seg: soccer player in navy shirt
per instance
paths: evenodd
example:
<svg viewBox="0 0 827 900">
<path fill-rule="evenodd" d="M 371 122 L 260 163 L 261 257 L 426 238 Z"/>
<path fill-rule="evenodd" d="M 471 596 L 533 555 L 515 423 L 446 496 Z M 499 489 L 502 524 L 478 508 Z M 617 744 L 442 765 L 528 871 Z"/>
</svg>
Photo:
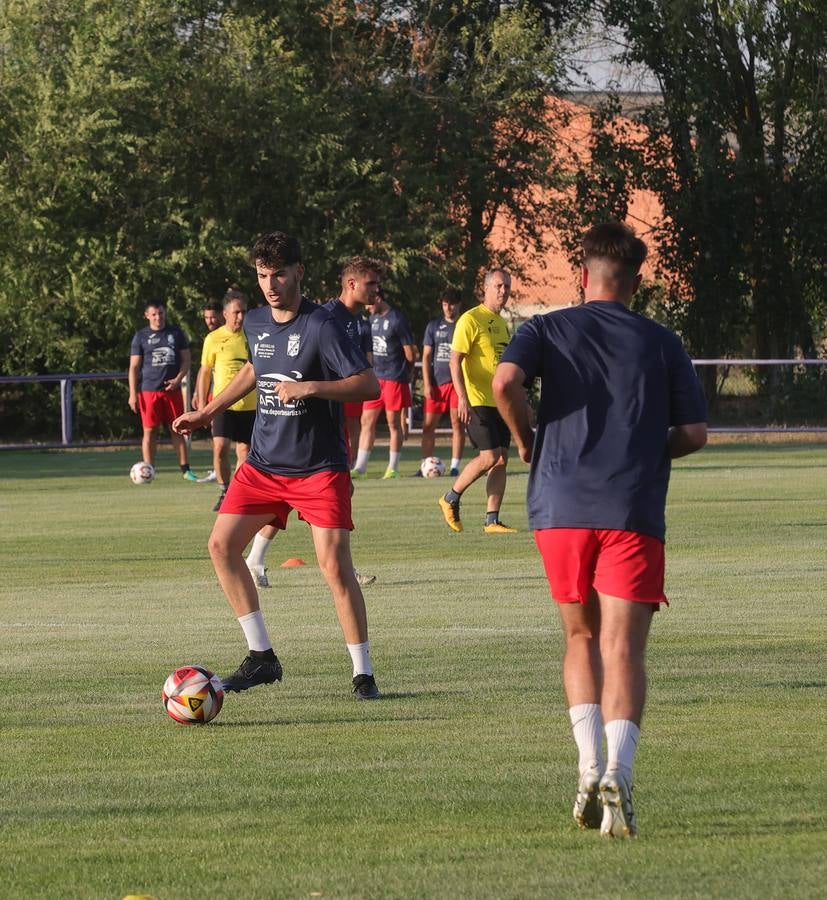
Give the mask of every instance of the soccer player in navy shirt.
<svg viewBox="0 0 827 900">
<path fill-rule="evenodd" d="M 189 372 L 191 357 L 188 339 L 181 329 L 167 324 L 165 304 L 159 301 L 146 304 L 144 315 L 150 324 L 137 331 L 132 338 L 128 374 L 129 395 L 128 402 L 133 412 L 140 413 L 143 428 L 142 445 L 143 460 L 154 466 L 160 430 L 163 425 L 171 426 L 175 418 L 183 412 L 184 405 L 181 384 Z M 170 427 L 172 444 L 176 452 L 183 477 L 189 481 L 197 481 L 197 476 L 190 470 L 186 442 Z"/>
<path fill-rule="evenodd" d="M 410 407 L 412 402 L 410 386 L 411 373 L 415 360 L 415 347 L 409 324 L 401 311 L 386 302 L 380 289 L 371 308 L 370 324 L 372 336 L 373 364 L 382 392 L 378 399 L 364 403 L 357 459 L 351 473 L 355 477 L 364 477 L 375 441 L 377 422 L 384 408 L 389 431 L 389 464 L 382 478 L 389 479 L 398 477 L 398 469 L 404 437 L 402 418 L 404 410 Z"/>
<path fill-rule="evenodd" d="M 298 240 L 279 231 L 260 237 L 251 253 L 266 306 L 247 313 L 244 323 L 251 358 L 227 387 L 202 409 L 181 416 L 173 424 L 182 435 L 210 423 L 212 418 L 255 388 L 257 397 L 257 410 L 249 454 L 232 479 L 209 540 L 209 550 L 220 583 L 242 627 L 250 651 L 236 672 L 224 679 L 225 690 L 238 691 L 282 679 L 282 669 L 267 631 L 252 575 L 241 552 L 261 527 L 270 524 L 284 530 L 291 508 L 310 525 L 319 566 L 333 594 L 335 607 L 353 665 L 353 694 L 361 700 L 379 697 L 370 660 L 365 603 L 352 566 L 349 538 L 351 528 L 351 490 L 342 417 L 342 402 L 372 399 L 380 394 L 376 378 L 366 359 L 329 312 L 301 297 L 301 281 L 304 273 Z"/>
<path fill-rule="evenodd" d="M 664 592 L 665 503 L 672 459 L 700 450 L 706 442 L 706 407 L 691 363 L 677 335 L 628 309 L 639 284 L 647 247 L 626 225 L 607 223 L 593 227 L 584 237 L 581 277 L 585 304 L 533 318 L 518 331 L 503 354 L 493 384 L 499 410 L 510 428 L 522 460 L 531 463 L 527 500 L 529 520 L 561 618 L 566 641 L 563 681 L 579 758 L 580 774 L 573 813 L 580 828 L 599 827 L 605 836 L 635 836 L 637 829 L 631 797 L 633 763 L 646 694 L 645 648 L 653 613 L 666 599 Z M 537 376 L 542 380 L 536 435 L 532 431 L 524 384 Z M 602 745 L 604 729 L 608 746 L 605 763 Z"/>
<path fill-rule="evenodd" d="M 361 256 L 356 256 L 346 261 L 342 269 L 340 297 L 323 304 L 338 320 L 353 343 L 363 351 L 369 363 L 373 365 L 373 347 L 370 323 L 363 314 L 366 306 L 372 306 L 380 289 L 383 266 L 379 261 Z M 363 402 L 346 402 L 343 407 L 348 440 L 349 457 L 358 449 L 363 408 Z"/>
<path fill-rule="evenodd" d="M 434 453 L 436 428 L 442 415 L 449 413 L 452 432 L 452 455 L 449 475 L 457 477 L 465 440 L 465 430 L 458 413 L 459 398 L 453 384 L 450 366 L 451 345 L 457 321 L 461 312 L 462 302 L 461 292 L 454 288 L 446 288 L 440 299 L 442 315 L 428 322 L 424 332 L 422 352 L 422 374 L 423 380 L 424 414 L 421 444 L 421 457 L 423 462 Z"/>
</svg>

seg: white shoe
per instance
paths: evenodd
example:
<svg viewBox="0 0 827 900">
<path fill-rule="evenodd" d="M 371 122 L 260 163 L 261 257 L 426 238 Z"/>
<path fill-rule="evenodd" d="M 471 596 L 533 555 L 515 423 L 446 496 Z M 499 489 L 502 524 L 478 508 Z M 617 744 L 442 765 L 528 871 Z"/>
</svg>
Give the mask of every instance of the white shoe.
<svg viewBox="0 0 827 900">
<path fill-rule="evenodd" d="M 595 766 L 585 770 L 579 778 L 576 797 L 573 809 L 573 816 L 581 830 L 600 828 L 602 814 L 599 789 L 601 775 L 599 769 Z"/>
<path fill-rule="evenodd" d="M 356 578 L 357 582 L 360 586 L 367 586 L 371 585 L 376 582 L 378 576 L 374 575 L 361 574 L 356 570 L 354 568 L 354 574 Z"/>
<path fill-rule="evenodd" d="M 270 584 L 266 572 L 266 568 L 262 566 L 253 565 L 248 567 L 257 586 L 263 588 L 269 588 Z"/>
<path fill-rule="evenodd" d="M 632 803 L 632 786 L 628 779 L 618 770 L 606 771 L 600 781 L 599 786 L 600 795 L 603 806 L 603 817 L 601 825 L 601 835 L 609 837 L 637 837 L 637 829 L 634 811 Z"/>
<path fill-rule="evenodd" d="M 215 471 L 211 469 L 206 475 L 202 477 L 197 479 L 197 483 L 205 483 L 216 482 L 217 478 Z"/>
</svg>

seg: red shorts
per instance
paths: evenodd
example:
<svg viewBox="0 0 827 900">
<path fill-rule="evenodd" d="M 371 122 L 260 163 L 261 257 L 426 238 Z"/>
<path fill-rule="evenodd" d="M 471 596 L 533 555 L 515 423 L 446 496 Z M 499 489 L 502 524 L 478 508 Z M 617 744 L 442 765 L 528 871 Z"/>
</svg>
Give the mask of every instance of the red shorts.
<svg viewBox="0 0 827 900">
<path fill-rule="evenodd" d="M 344 418 L 360 418 L 362 413 L 363 401 L 357 402 L 344 402 L 343 406 Z"/>
<path fill-rule="evenodd" d="M 452 409 L 458 409 L 458 396 L 452 382 L 448 382 L 437 386 L 438 399 L 424 398 L 424 413 L 436 413 L 441 415 Z"/>
<path fill-rule="evenodd" d="M 152 428 L 162 425 L 171 425 L 175 418 L 183 414 L 183 395 L 180 389 L 170 391 L 141 391 L 138 395 L 139 408 L 142 424 L 146 428 Z"/>
<path fill-rule="evenodd" d="M 398 411 L 412 406 L 410 384 L 378 379 L 381 391 L 379 399 L 364 401 L 363 409 L 370 410 L 383 408 L 388 411 Z"/>
<path fill-rule="evenodd" d="M 324 528 L 353 530 L 351 511 L 351 478 L 347 471 L 325 471 L 301 477 L 280 476 L 262 472 L 246 462 L 235 472 L 221 505 L 220 514 L 249 515 L 272 515 L 272 525 L 284 530 L 291 509 L 295 509 L 303 520 L 312 525 Z"/>
<path fill-rule="evenodd" d="M 664 594 L 664 544 L 652 536 L 624 530 L 576 528 L 549 528 L 534 531 L 535 540 L 543 560 L 553 599 L 559 603 L 586 603 L 592 588 L 600 593 L 632 601 L 659 604 L 668 602 Z"/>
</svg>

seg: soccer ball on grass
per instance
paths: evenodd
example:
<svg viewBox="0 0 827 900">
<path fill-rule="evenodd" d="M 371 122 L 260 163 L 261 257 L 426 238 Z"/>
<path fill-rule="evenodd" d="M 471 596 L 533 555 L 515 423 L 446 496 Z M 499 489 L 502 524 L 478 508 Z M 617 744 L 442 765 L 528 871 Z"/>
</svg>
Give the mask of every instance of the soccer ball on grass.
<svg viewBox="0 0 827 900">
<path fill-rule="evenodd" d="M 162 698 L 167 714 L 176 722 L 187 725 L 196 724 L 205 724 L 215 718 L 222 708 L 224 693 L 221 681 L 214 673 L 202 666 L 186 666 L 177 669 L 168 676 L 162 688 Z"/>
<path fill-rule="evenodd" d="M 428 478 L 432 478 L 442 476 L 445 471 L 445 464 L 440 458 L 434 456 L 424 459 L 421 464 L 420 470 L 423 477 Z"/>
<path fill-rule="evenodd" d="M 134 464 L 131 468 L 130 473 L 130 477 L 133 483 L 141 485 L 150 483 L 154 480 L 155 474 L 154 466 L 147 462 L 141 461 Z"/>
</svg>

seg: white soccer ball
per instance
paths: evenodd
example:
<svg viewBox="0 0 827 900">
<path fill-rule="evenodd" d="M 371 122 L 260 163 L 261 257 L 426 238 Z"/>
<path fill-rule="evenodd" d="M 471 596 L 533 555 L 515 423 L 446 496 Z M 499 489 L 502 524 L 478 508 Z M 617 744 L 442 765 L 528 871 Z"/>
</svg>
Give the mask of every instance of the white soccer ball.
<svg viewBox="0 0 827 900">
<path fill-rule="evenodd" d="M 131 468 L 130 473 L 130 477 L 133 483 L 138 484 L 148 484 L 152 482 L 155 476 L 155 472 L 154 468 L 150 463 L 141 461 L 134 464 Z"/>
<path fill-rule="evenodd" d="M 186 666 L 177 669 L 167 677 L 162 689 L 162 700 L 167 714 L 176 722 L 187 725 L 196 724 L 205 724 L 215 718 L 221 710 L 225 692 L 219 677 L 203 666 Z"/>
<path fill-rule="evenodd" d="M 423 477 L 428 478 L 432 478 L 442 476 L 445 472 L 445 464 L 440 458 L 434 456 L 424 459 L 421 464 L 420 470 Z"/>
</svg>

